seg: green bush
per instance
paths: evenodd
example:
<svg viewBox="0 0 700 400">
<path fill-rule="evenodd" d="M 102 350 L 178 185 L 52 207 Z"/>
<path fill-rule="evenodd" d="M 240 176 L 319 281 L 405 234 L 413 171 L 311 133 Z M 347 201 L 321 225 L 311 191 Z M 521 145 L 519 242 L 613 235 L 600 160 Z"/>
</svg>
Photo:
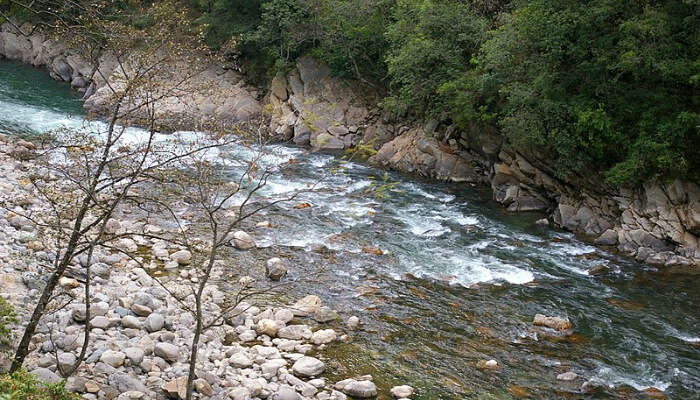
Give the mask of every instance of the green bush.
<svg viewBox="0 0 700 400">
<path fill-rule="evenodd" d="M 0 375 L 0 400 L 79 400 L 79 395 L 68 392 L 65 388 L 65 379 L 53 384 L 48 384 L 38 381 L 35 376 L 29 373 L 25 370 L 20 370 L 10 375 Z"/>
<path fill-rule="evenodd" d="M 6 352 L 11 349 L 13 335 L 12 334 L 11 325 L 17 323 L 17 318 L 13 308 L 4 298 L 0 297 L 0 352 Z"/>
</svg>

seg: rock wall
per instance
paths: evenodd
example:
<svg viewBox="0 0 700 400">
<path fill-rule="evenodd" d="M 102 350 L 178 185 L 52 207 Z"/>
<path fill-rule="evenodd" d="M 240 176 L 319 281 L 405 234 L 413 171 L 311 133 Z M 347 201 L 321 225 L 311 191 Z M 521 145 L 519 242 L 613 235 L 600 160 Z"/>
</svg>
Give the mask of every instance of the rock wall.
<svg viewBox="0 0 700 400">
<path fill-rule="evenodd" d="M 378 152 L 368 160 L 374 165 L 445 181 L 490 184 L 495 200 L 514 212 L 536 211 L 548 213 L 548 223 L 583 235 L 598 245 L 614 247 L 642 262 L 665 265 L 700 265 L 698 238 L 700 234 L 700 189 L 694 183 L 677 181 L 669 183 L 650 181 L 635 190 L 609 188 L 601 182 L 563 182 L 528 158 L 509 149 L 497 132 L 456 132 L 453 127 L 439 127 L 435 121 L 392 123 L 382 118 L 378 105 L 379 96 L 369 88 L 358 85 L 345 84 L 331 77 L 328 68 L 309 57 L 301 57 L 292 71 L 275 76 L 265 100 L 270 118 L 269 130 L 284 140 L 318 149 L 348 149 L 360 143 L 371 144 Z"/>
<path fill-rule="evenodd" d="M 253 87 L 246 84 L 241 75 L 232 70 L 213 65 L 179 84 L 176 91 L 166 82 L 159 86 L 164 93 L 148 93 L 149 96 L 159 98 L 156 102 L 156 117 L 164 124 L 163 129 L 174 129 L 204 125 L 208 121 L 214 120 L 229 124 L 246 123 L 254 120 L 262 113 L 257 90 Z M 31 26 L 26 24 L 17 29 L 11 24 L 7 22 L 0 26 L 0 55 L 12 60 L 16 60 L 39 67 L 45 67 L 54 79 L 70 83 L 72 88 L 83 94 L 85 110 L 94 114 L 101 115 L 111 108 L 114 91 L 124 86 L 125 79 L 115 58 L 107 53 L 99 61 L 99 71 L 94 69 L 91 64 L 61 43 L 40 32 L 34 32 Z M 181 64 L 168 66 L 168 70 L 163 72 L 164 80 L 179 82 L 190 66 Z M 141 106 L 142 112 L 134 116 L 135 122 L 139 124 L 140 118 L 146 119 L 148 110 Z M 142 102 L 137 93 L 131 101 L 135 104 Z M 129 70 L 129 59 L 122 63 L 125 69 Z"/>
<path fill-rule="evenodd" d="M 445 181 L 490 184 L 496 200 L 513 212 L 536 211 L 548 213 L 548 223 L 584 235 L 598 245 L 614 247 L 642 262 L 669 265 L 700 265 L 698 238 L 700 234 L 700 189 L 695 183 L 678 181 L 668 182 L 649 181 L 636 190 L 607 188 L 600 182 L 562 182 L 532 160 L 509 149 L 496 132 L 458 132 L 452 127 L 439 127 L 435 121 L 394 123 L 383 117 L 378 104 L 381 96 L 375 88 L 363 84 L 349 83 L 333 78 L 328 67 L 310 57 L 301 57 L 293 70 L 275 77 L 260 105 L 258 91 L 245 83 L 241 75 L 233 71 L 215 68 L 206 71 L 192 84 L 210 88 L 205 92 L 179 98 L 165 98 L 159 108 L 160 115 L 172 120 L 216 118 L 235 123 L 250 121 L 262 113 L 268 117 L 270 132 L 281 140 L 316 149 L 337 150 L 349 149 L 361 143 L 373 147 L 377 152 L 368 161 L 374 165 Z M 85 108 L 94 113 L 101 113 L 109 103 L 110 93 L 103 79 L 75 54 L 62 45 L 39 33 L 27 37 L 6 22 L 0 28 L 0 55 L 29 64 L 46 67 L 55 79 L 69 82 L 75 89 L 85 93 Z M 114 62 L 104 59 L 100 70 L 111 84 L 118 85 L 120 78 L 114 71 Z M 25 25 L 24 32 L 32 30 Z"/>
<path fill-rule="evenodd" d="M 40 32 L 34 32 L 32 26 L 26 24 L 17 29 L 10 22 L 5 22 L 0 27 L 0 55 L 12 60 L 15 60 L 38 67 L 46 67 L 53 79 L 70 83 L 72 87 L 82 93 L 86 93 L 93 82 L 93 71 L 90 65 L 74 52 L 70 51 L 64 44 L 50 38 Z M 105 73 L 109 75 L 113 66 L 105 66 Z"/>
<path fill-rule="evenodd" d="M 549 213 L 549 222 L 561 228 L 582 234 L 598 245 L 615 247 L 624 253 L 635 257 L 638 261 L 660 265 L 700 265 L 700 250 L 697 245 L 700 232 L 700 188 L 694 183 L 677 180 L 670 182 L 651 180 L 634 190 L 608 188 L 601 182 L 581 182 L 577 185 L 559 180 L 529 162 L 519 154 L 502 149 L 493 165 L 491 183 L 495 199 L 513 211 L 545 211 Z"/>
</svg>

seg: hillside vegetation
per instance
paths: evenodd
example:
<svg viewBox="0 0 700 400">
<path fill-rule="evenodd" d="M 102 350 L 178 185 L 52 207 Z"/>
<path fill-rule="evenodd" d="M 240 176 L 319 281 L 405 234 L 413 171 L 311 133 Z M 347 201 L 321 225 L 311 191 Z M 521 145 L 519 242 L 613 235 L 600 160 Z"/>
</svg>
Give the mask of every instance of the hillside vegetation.
<svg viewBox="0 0 700 400">
<path fill-rule="evenodd" d="M 383 108 L 396 117 L 431 118 L 470 131 L 499 131 L 514 149 L 551 167 L 561 179 L 575 180 L 580 175 L 601 174 L 611 185 L 632 186 L 654 176 L 700 181 L 700 3 L 695 0 L 472 0 L 187 0 L 186 4 L 209 45 L 218 48 L 234 44 L 256 77 L 270 77 L 278 70 L 290 67 L 297 56 L 308 52 L 325 61 L 337 76 L 369 82 L 386 92 Z M 110 9 L 127 10 L 143 6 L 147 2 L 107 0 Z"/>
</svg>

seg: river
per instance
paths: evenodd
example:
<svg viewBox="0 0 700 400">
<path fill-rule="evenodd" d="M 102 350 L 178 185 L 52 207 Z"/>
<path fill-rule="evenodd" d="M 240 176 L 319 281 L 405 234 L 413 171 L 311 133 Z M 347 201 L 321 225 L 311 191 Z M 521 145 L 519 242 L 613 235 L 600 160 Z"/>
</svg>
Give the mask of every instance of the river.
<svg viewBox="0 0 700 400">
<path fill-rule="evenodd" d="M 374 169 L 358 163 L 346 163 L 344 173 L 328 176 L 327 170 L 336 164 L 336 157 L 293 147 L 269 146 L 268 161 L 295 159 L 294 168 L 274 177 L 263 193 L 273 198 L 322 181 L 322 188 L 294 201 L 311 203 L 309 208 L 298 209 L 289 203 L 267 211 L 263 218 L 272 221 L 274 229 L 254 232 L 263 256 L 280 255 L 293 260 L 292 270 L 310 266 L 323 267 L 322 281 L 297 290 L 295 294 L 315 293 L 344 316 L 356 314 L 363 320 L 363 330 L 354 333 L 351 343 L 331 345 L 324 353 L 341 361 L 327 373 L 332 379 L 369 372 L 385 394 L 392 385 L 407 383 L 419 388 L 415 399 L 472 399 L 649 398 L 642 391 L 653 386 L 672 399 L 699 399 L 700 389 L 700 275 L 697 271 L 659 270 L 584 243 L 571 234 L 534 224 L 542 215 L 508 213 L 490 200 L 490 191 L 458 184 L 433 183 Z M 81 102 L 67 86 L 51 80 L 46 72 L 0 59 L 0 133 L 33 135 L 84 123 Z M 543 337 L 531 325 L 535 313 L 571 318 L 576 333 L 561 341 Z M 397 183 L 383 198 L 365 193 L 373 182 L 384 181 Z M 497 359 L 498 370 L 481 370 L 475 367 L 479 360 Z M 557 381 L 556 376 L 565 371 L 575 371 L 580 377 L 572 382 Z M 604 264 L 609 272 L 591 277 L 586 271 Z M 584 381 L 592 381 L 598 389 L 586 394 L 579 389 Z M 381 248 L 384 254 L 376 255 L 361 251 L 366 246 Z"/>
</svg>

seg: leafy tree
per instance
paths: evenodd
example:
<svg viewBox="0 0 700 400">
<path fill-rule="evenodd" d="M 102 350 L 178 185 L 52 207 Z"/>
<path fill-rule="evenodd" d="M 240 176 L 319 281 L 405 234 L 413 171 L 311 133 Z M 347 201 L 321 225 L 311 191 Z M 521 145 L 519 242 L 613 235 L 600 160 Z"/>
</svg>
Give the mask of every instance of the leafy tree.
<svg viewBox="0 0 700 400">
<path fill-rule="evenodd" d="M 445 110 L 445 99 L 436 91 L 440 86 L 462 74 L 469 69 L 469 61 L 485 38 L 485 21 L 475 14 L 467 3 L 455 1 L 413 0 L 399 0 L 394 11 L 395 22 L 387 28 L 387 36 L 390 48 L 386 61 L 391 83 L 392 95 L 386 100 L 385 105 L 400 115 L 410 111 L 438 115 Z"/>
<path fill-rule="evenodd" d="M 699 158 L 697 96 L 699 47 L 698 43 L 699 9 L 695 3 L 681 1 L 655 2 L 647 1 L 631 3 L 625 0 L 569 1 L 537 0 L 523 3 L 505 17 L 502 24 L 483 45 L 475 62 L 476 68 L 441 89 L 450 96 L 452 117 L 464 125 L 475 122 L 497 126 L 515 149 L 554 164 L 559 177 L 572 179 L 576 175 L 599 171 L 604 173 L 610 183 L 619 185 L 634 184 L 653 175 L 696 177 Z"/>
</svg>

